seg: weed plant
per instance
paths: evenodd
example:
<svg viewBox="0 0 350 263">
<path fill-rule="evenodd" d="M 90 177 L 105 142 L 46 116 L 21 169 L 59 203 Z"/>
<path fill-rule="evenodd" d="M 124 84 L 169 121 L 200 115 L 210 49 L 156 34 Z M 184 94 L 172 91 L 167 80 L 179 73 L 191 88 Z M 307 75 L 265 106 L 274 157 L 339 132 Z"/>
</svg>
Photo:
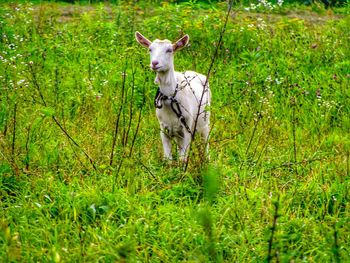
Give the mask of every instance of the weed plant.
<svg viewBox="0 0 350 263">
<path fill-rule="evenodd" d="M 190 46 L 176 55 L 175 66 L 178 71 L 191 69 L 206 74 L 217 45 L 227 7 L 221 3 L 203 7 L 194 3 L 152 5 L 147 3 L 127 1 L 114 5 L 74 5 L 53 3 L 29 4 L 0 4 L 0 262 L 79 262 L 83 261 L 172 262 L 185 261 L 212 262 L 346 262 L 350 260 L 349 188 L 350 114 L 349 88 L 350 74 L 350 19 L 344 6 L 339 14 L 334 11 L 312 12 L 313 7 L 299 9 L 281 6 L 278 10 L 259 10 L 258 14 L 238 6 L 232 11 L 210 77 L 212 96 L 212 124 L 209 162 L 204 162 L 194 146 L 186 173 L 177 163 L 163 163 L 158 123 L 154 114 L 153 101 L 156 90 L 147 55 L 134 41 L 134 32 L 138 30 L 151 38 L 178 39 L 184 32 L 190 35 Z"/>
</svg>

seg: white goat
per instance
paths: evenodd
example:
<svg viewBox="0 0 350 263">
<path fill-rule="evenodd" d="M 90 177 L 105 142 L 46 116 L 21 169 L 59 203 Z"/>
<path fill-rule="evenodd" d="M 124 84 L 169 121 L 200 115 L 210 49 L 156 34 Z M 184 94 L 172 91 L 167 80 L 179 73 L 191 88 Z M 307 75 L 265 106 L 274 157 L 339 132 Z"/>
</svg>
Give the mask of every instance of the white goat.
<svg viewBox="0 0 350 263">
<path fill-rule="evenodd" d="M 190 37 L 186 35 L 173 44 L 168 40 L 156 40 L 152 42 L 136 31 L 135 36 L 137 41 L 143 46 L 149 49 L 150 55 L 150 66 L 152 70 L 156 72 L 155 82 L 159 87 L 155 100 L 156 114 L 160 124 L 161 132 L 160 133 L 163 145 L 165 159 L 172 159 L 172 149 L 171 139 L 173 137 L 178 147 L 180 160 L 187 161 L 187 157 L 190 144 L 194 134 L 194 130 L 200 134 L 205 145 L 206 151 L 208 151 L 209 125 L 209 120 L 210 114 L 207 109 L 210 104 L 210 94 L 209 85 L 204 75 L 191 71 L 187 71 L 183 73 L 176 72 L 174 69 L 174 53 L 187 45 Z"/>
</svg>

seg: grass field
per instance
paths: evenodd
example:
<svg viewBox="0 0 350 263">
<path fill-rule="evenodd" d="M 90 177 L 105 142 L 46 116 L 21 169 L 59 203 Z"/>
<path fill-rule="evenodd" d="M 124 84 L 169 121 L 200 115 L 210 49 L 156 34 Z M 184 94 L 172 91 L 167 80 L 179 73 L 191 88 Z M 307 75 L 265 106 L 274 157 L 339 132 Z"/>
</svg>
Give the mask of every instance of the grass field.
<svg viewBox="0 0 350 263">
<path fill-rule="evenodd" d="M 164 163 L 158 125 L 153 104 L 155 94 L 154 73 L 150 71 L 148 54 L 134 41 L 134 32 L 138 30 L 151 39 L 160 38 L 176 39 L 185 33 L 190 34 L 190 45 L 175 56 L 175 68 L 180 71 L 192 69 L 206 75 L 218 44 L 227 9 L 226 3 L 207 5 L 191 2 L 178 5 L 169 3 L 155 4 L 127 1 L 118 4 L 72 5 L 61 3 L 1 3 L 0 9 L 0 262 L 319 262 L 350 262 L 350 167 L 350 19 L 348 6 L 325 10 L 321 5 L 301 6 L 235 6 L 230 15 L 210 77 L 212 94 L 211 119 L 210 162 L 205 162 L 196 147 L 192 148 L 189 165 L 185 172 L 177 162 Z"/>
</svg>

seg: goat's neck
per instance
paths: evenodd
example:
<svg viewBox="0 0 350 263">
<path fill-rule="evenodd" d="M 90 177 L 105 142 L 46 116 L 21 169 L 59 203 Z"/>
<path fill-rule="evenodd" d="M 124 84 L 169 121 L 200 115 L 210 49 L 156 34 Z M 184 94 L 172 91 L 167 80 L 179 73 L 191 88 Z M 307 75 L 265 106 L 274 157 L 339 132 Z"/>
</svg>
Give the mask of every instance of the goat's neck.
<svg viewBox="0 0 350 263">
<path fill-rule="evenodd" d="M 169 96 L 174 95 L 177 84 L 176 77 L 174 69 L 171 69 L 165 72 L 157 72 L 157 75 L 155 81 L 159 86 L 162 93 L 167 96 Z"/>
</svg>

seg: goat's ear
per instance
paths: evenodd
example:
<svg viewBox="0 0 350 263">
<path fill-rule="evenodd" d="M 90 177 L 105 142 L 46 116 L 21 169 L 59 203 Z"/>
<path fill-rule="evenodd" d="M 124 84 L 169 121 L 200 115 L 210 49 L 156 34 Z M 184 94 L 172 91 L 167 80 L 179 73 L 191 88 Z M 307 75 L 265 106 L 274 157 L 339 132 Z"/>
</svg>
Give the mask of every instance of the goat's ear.
<svg viewBox="0 0 350 263">
<path fill-rule="evenodd" d="M 143 46 L 147 48 L 151 45 L 152 42 L 145 37 L 140 33 L 137 30 L 135 33 L 135 37 L 138 43 L 139 43 Z"/>
<path fill-rule="evenodd" d="M 184 36 L 175 43 L 173 45 L 173 50 L 174 52 L 180 50 L 186 46 L 188 44 L 189 40 L 189 36 L 187 34 Z"/>
</svg>

